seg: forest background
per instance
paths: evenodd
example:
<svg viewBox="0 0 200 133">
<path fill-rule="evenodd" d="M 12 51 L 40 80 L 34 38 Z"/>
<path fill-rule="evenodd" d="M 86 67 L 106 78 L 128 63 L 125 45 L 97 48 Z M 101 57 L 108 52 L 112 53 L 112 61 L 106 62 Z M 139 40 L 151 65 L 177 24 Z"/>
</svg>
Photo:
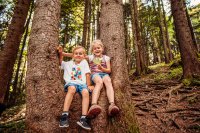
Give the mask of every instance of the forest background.
<svg viewBox="0 0 200 133">
<path fill-rule="evenodd" d="M 180 9 L 183 9 L 187 22 L 183 22 L 184 15 L 176 14 L 175 10 L 179 10 L 179 5 L 177 7 L 172 5 L 173 1 L 161 0 L 125 0 L 118 2 L 121 6 L 123 10 L 113 9 L 111 12 L 103 10 L 102 6 L 112 2 L 104 0 L 61 0 L 60 7 L 55 5 L 56 1 L 51 2 L 47 0 L 40 1 L 26 0 L 0 0 L 0 87 L 0 113 L 3 114 L 5 110 L 14 109 L 19 110 L 22 108 L 24 109 L 22 115 L 18 121 L 22 120 L 19 125 L 13 127 L 12 119 L 8 121 L 9 117 L 1 117 L 2 127 L 0 125 L 0 131 L 10 129 L 15 131 L 24 129 L 25 103 L 38 97 L 33 95 L 32 99 L 25 100 L 31 95 L 30 89 L 33 81 L 39 84 L 38 78 L 30 82 L 29 74 L 35 78 L 33 72 L 27 72 L 27 64 L 33 62 L 33 67 L 35 62 L 41 62 L 51 65 L 51 51 L 61 44 L 66 52 L 71 52 L 72 48 L 78 45 L 84 46 L 89 54 L 89 46 L 92 41 L 96 39 L 102 39 L 106 47 L 106 53 L 115 59 L 115 53 L 112 47 L 118 47 L 114 43 L 117 37 L 112 40 L 114 42 L 106 41 L 106 32 L 113 33 L 117 30 L 122 30 L 124 38 L 120 39 L 119 48 L 118 53 L 125 53 L 122 58 L 124 65 L 114 59 L 112 64 L 115 70 L 118 67 L 127 69 L 128 75 L 130 82 L 136 81 L 144 76 L 152 73 L 156 75 L 154 68 L 161 66 L 175 67 L 175 70 L 166 69 L 171 75 L 170 79 L 178 79 L 178 89 L 185 86 L 199 86 L 199 81 L 200 65 L 199 61 L 200 41 L 200 0 L 188 0 L 186 1 L 180 0 L 184 3 Z M 45 51 L 38 52 L 42 58 L 42 52 L 47 59 L 42 61 L 38 58 L 32 58 L 31 51 L 34 51 L 33 44 L 40 45 L 40 41 L 45 41 L 44 38 L 31 35 L 45 25 L 42 21 L 45 17 L 41 15 L 34 19 L 34 15 L 41 11 L 45 11 L 45 2 L 51 4 L 53 8 L 49 10 L 55 13 L 57 17 L 51 17 L 52 13 L 46 14 L 55 26 L 58 20 L 58 33 L 56 32 L 57 28 L 51 31 L 49 37 L 56 36 L 58 37 L 51 40 L 46 40 L 49 44 L 57 41 L 57 44 L 53 44 L 51 48 L 45 47 L 41 47 L 35 48 L 35 50 L 43 49 Z M 117 120 L 128 121 L 128 130 L 134 132 L 138 132 L 138 126 L 141 127 L 140 119 L 136 122 L 135 113 L 131 122 L 126 118 L 117 118 Z M 105 27 L 102 22 L 107 22 L 110 18 L 104 18 L 102 12 L 107 13 L 113 21 L 109 24 L 114 25 L 116 21 L 124 24 L 120 25 L 121 29 L 116 28 L 108 31 Z M 112 125 L 109 127 L 115 127 L 112 131 L 118 131 L 117 124 L 111 120 L 102 121 L 102 125 Z M 179 24 L 185 28 L 181 22 L 186 23 L 189 30 L 189 37 L 185 33 L 180 39 L 180 35 L 188 30 L 180 30 L 177 25 Z M 52 70 L 49 66 L 49 69 L 59 74 L 52 75 L 52 72 L 48 77 L 51 81 L 51 76 L 54 76 L 61 80 L 61 74 L 56 70 Z M 192 98 L 199 99 L 199 89 L 196 91 L 192 90 Z M 117 104 L 121 99 L 126 102 L 127 98 L 123 99 L 120 93 L 122 91 L 117 91 Z M 191 38 L 192 39 L 189 44 L 182 45 L 183 38 Z M 166 77 L 163 73 L 154 78 L 157 82 Z M 113 80 L 118 76 L 123 77 L 124 74 L 118 74 L 114 70 Z M 117 16 L 121 12 L 122 20 L 115 20 L 115 15 Z M 32 25 L 36 25 L 37 21 L 41 20 L 41 24 L 32 28 Z M 192 55 L 183 52 L 189 51 L 194 46 L 194 50 L 191 51 Z M 199 120 L 198 123 L 194 130 L 199 132 Z M 97 127 L 97 122 L 91 122 L 94 127 Z M 28 123 L 27 121 L 28 129 L 34 130 Z M 102 128 L 94 128 L 94 133 Z M 56 64 L 58 64 L 58 59 L 54 58 Z M 31 114 L 31 108 L 29 104 L 30 109 L 27 113 Z M 181 50 L 181 44 L 186 50 Z M 58 89 L 62 87 L 55 83 Z M 33 122 L 35 118 L 28 117 Z M 42 130 L 36 124 L 37 130 Z M 180 18 L 180 22 L 175 22 L 178 18 Z M 41 33 L 48 34 L 48 30 Z M 136 86 L 140 85 L 137 81 L 138 84 L 132 83 Z M 27 59 L 27 56 L 30 50 L 30 55 Z M 121 105 L 120 108 L 128 108 Z M 59 106 L 54 108 L 60 108 L 62 101 Z M 188 48 L 188 47 L 191 43 L 193 46 Z M 124 82 L 119 85 L 123 87 Z M 36 91 L 37 94 L 43 91 Z M 131 95 L 138 95 L 138 92 Z M 43 9 L 39 8 L 43 4 Z M 36 65 L 35 69 L 40 69 Z M 184 56 L 191 57 L 186 59 Z M 59 10 L 56 13 L 55 8 Z M 191 67 L 189 70 L 187 64 Z M 114 87 L 119 83 L 115 83 Z M 134 111 L 134 107 L 130 108 Z M 199 117 L 199 109 L 197 112 Z M 45 28 L 48 29 L 48 24 Z M 34 30 L 31 34 L 31 29 Z M 139 105 L 136 102 L 136 107 Z M 124 131 L 124 128 L 119 131 Z M 28 41 L 32 38 L 32 41 Z M 45 54 L 45 52 L 50 54 Z M 66 58 L 65 60 L 70 60 Z M 111 130 L 107 128 L 106 130 Z"/>
</svg>

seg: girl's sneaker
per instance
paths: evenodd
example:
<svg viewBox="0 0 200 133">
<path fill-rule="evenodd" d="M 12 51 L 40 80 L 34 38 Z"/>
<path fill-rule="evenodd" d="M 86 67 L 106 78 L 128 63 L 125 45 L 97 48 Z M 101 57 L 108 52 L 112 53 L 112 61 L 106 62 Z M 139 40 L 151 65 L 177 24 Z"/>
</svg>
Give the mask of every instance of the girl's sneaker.
<svg viewBox="0 0 200 133">
<path fill-rule="evenodd" d="M 118 114 L 119 112 L 119 108 L 113 103 L 114 104 L 110 104 L 108 110 L 108 115 L 110 116 L 114 116 Z"/>
<path fill-rule="evenodd" d="M 91 130 L 91 128 L 87 122 L 87 119 L 85 118 L 81 118 L 79 119 L 81 120 L 76 123 L 81 127 L 86 130 Z"/>
<path fill-rule="evenodd" d="M 93 104 L 90 108 L 87 115 L 87 118 L 91 118 L 90 119 L 95 117 L 100 114 L 102 109 L 101 108 L 99 105 L 95 104 Z"/>
</svg>

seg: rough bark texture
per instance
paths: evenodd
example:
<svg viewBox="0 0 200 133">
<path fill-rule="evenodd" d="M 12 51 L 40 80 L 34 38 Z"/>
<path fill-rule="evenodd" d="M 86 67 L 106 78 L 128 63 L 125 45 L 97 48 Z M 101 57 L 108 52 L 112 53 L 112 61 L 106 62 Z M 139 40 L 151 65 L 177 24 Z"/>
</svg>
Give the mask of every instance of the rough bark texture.
<svg viewBox="0 0 200 133">
<path fill-rule="evenodd" d="M 27 91 L 26 100 L 27 104 L 26 109 L 26 124 L 27 132 L 34 133 L 32 132 L 49 133 L 56 133 L 61 132 L 61 128 L 58 127 L 59 123 L 58 118 L 62 111 L 62 106 L 64 101 L 64 97 L 63 88 L 61 85 L 59 70 L 59 64 L 58 59 L 56 56 L 56 49 L 58 42 L 58 31 L 60 8 L 60 0 L 38 0 L 36 3 L 30 38 L 28 52 L 28 60 L 26 84 L 26 93 Z"/>
<path fill-rule="evenodd" d="M 197 57 L 197 51 L 193 43 L 194 43 L 192 39 L 191 33 L 188 22 L 185 10 L 184 1 L 185 0 L 171 0 L 172 16 L 173 14 L 175 28 L 177 40 L 178 42 L 181 54 L 181 58 L 183 63 L 183 77 L 186 78 L 190 78 L 194 76 L 195 75 L 200 75 L 200 62 Z"/>
<path fill-rule="evenodd" d="M 112 75 L 111 75 L 115 93 L 115 101 L 121 110 L 120 114 L 118 117 L 112 118 L 108 117 L 107 114 L 108 105 L 107 98 L 105 94 L 105 90 L 102 91 L 99 101 L 100 106 L 102 106 L 103 110 L 103 111 L 98 117 L 93 120 L 92 121 L 93 128 L 93 132 L 101 132 L 99 133 L 108 132 L 115 132 L 119 133 L 126 132 L 138 132 L 136 121 L 134 114 L 134 109 L 132 104 L 130 100 L 129 101 L 128 89 L 130 89 L 127 70 L 126 59 L 124 39 L 124 28 L 122 2 L 121 0 L 101 0 L 101 17 L 100 21 L 101 33 L 101 39 L 104 44 L 106 48 L 107 55 L 111 57 L 112 69 Z"/>
<path fill-rule="evenodd" d="M 24 32 L 24 26 L 28 12 L 31 0 L 17 0 L 16 5 L 14 11 L 14 15 L 13 15 L 11 23 L 8 28 L 8 31 L 3 49 L 0 53 L 0 76 L 4 78 L 0 78 L 0 104 L 3 104 L 6 91 L 8 87 L 10 80 L 12 76 L 13 67 L 15 63 L 16 58 L 23 32 Z"/>
</svg>

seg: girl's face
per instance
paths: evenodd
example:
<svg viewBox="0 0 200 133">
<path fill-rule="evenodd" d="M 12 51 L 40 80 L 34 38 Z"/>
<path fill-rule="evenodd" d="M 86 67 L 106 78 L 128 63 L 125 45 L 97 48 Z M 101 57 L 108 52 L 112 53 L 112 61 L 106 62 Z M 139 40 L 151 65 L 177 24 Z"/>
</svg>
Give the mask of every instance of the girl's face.
<svg viewBox="0 0 200 133">
<path fill-rule="evenodd" d="M 96 56 L 101 56 L 103 52 L 103 49 L 101 45 L 99 44 L 94 44 L 93 46 L 92 53 Z"/>
<path fill-rule="evenodd" d="M 77 49 L 73 52 L 73 58 L 75 62 L 80 63 L 85 57 L 84 50 L 81 48 Z"/>
</svg>

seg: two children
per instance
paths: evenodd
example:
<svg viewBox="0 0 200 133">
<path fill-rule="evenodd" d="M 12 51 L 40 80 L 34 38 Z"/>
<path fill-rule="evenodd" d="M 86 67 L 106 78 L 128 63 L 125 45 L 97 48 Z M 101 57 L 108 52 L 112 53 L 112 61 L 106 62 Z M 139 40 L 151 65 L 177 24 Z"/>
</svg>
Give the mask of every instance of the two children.
<svg viewBox="0 0 200 133">
<path fill-rule="evenodd" d="M 64 70 L 64 78 L 66 83 L 65 87 L 65 91 L 67 91 L 67 94 L 65 99 L 63 112 L 62 115 L 60 122 L 60 127 L 67 127 L 69 126 L 68 121 L 68 112 L 74 93 L 77 92 L 81 93 L 83 98 L 82 107 L 82 115 L 80 119 L 81 120 L 76 123 L 85 129 L 89 130 L 91 129 L 87 122 L 86 116 L 87 114 L 87 118 L 92 118 L 96 116 L 101 113 L 101 108 L 98 104 L 97 102 L 100 94 L 101 89 L 103 88 L 103 84 L 105 84 L 106 88 L 106 93 L 110 104 L 108 110 L 108 115 L 113 116 L 119 113 L 119 108 L 115 105 L 114 100 L 114 92 L 110 77 L 109 75 L 111 72 L 110 57 L 103 55 L 104 46 L 100 40 L 96 40 L 92 42 L 90 50 L 91 50 L 92 54 L 87 56 L 85 54 L 85 50 L 84 48 L 79 46 L 74 48 L 72 52 L 72 54 L 68 53 L 62 52 L 62 49 L 59 50 L 60 58 L 60 62 L 62 61 L 62 67 Z M 90 70 L 91 68 L 91 78 L 95 85 L 92 95 L 92 105 L 88 112 L 89 100 L 89 93 L 87 87 L 91 90 L 93 89 L 90 85 Z M 64 56 L 72 57 L 74 61 L 70 61 L 65 63 L 62 60 L 63 57 Z M 86 60 L 83 59 L 87 59 L 89 61 L 90 69 L 88 65 Z"/>
</svg>

